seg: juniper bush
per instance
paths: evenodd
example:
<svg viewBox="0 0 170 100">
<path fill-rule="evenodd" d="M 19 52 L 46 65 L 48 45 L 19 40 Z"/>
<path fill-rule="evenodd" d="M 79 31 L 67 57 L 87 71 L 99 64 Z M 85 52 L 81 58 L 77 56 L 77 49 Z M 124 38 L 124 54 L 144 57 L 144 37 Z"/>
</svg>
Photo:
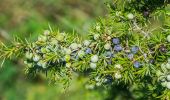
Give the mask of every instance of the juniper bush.
<svg viewBox="0 0 170 100">
<path fill-rule="evenodd" d="M 141 97 L 133 96 L 133 99 L 157 99 L 157 98 L 169 100 L 170 98 L 170 63 L 168 58 L 170 58 L 170 22 L 169 24 L 170 18 L 169 1 L 165 0 L 115 0 L 114 3 L 114 10 L 112 6 L 108 5 L 110 12 L 105 18 L 100 18 L 96 23 L 90 30 L 87 39 L 83 41 L 81 37 L 77 35 L 74 35 L 57 31 L 53 31 L 50 27 L 50 30 L 45 30 L 43 34 L 39 36 L 37 40 L 33 42 L 23 41 L 19 39 L 14 41 L 11 46 L 7 46 L 1 43 L 0 48 L 0 58 L 5 59 L 11 58 L 12 56 L 21 57 L 25 60 L 24 62 L 27 66 L 25 71 L 29 74 L 35 74 L 38 72 L 43 72 L 45 71 L 51 73 L 49 76 L 51 80 L 58 82 L 58 80 L 62 81 L 65 85 L 70 82 L 74 73 L 85 73 L 89 69 L 88 76 L 89 80 L 87 84 L 86 83 L 86 88 L 91 89 L 95 89 L 95 87 L 99 87 L 107 84 L 106 83 L 112 84 L 113 87 L 118 86 L 118 84 L 123 84 L 132 94 L 136 91 L 146 96 Z M 160 23 L 160 25 L 153 27 L 155 23 Z M 95 80 L 99 75 L 100 79 Z"/>
</svg>

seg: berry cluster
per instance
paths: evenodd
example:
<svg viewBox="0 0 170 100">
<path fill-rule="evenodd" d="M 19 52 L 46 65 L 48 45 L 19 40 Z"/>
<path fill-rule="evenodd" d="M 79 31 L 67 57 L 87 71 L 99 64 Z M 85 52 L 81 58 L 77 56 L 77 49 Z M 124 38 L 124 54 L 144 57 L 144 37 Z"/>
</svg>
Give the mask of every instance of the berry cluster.
<svg viewBox="0 0 170 100">
<path fill-rule="evenodd" d="M 28 64 L 27 71 L 30 73 L 41 71 L 50 72 L 53 79 L 59 78 L 63 80 L 66 79 L 66 80 L 71 79 L 72 73 L 77 73 L 84 76 L 88 75 L 89 81 L 87 82 L 91 83 L 86 85 L 86 88 L 90 89 L 94 89 L 95 86 L 101 86 L 116 83 L 122 83 L 128 86 L 129 91 L 134 92 L 132 90 L 138 87 L 139 91 L 147 90 L 149 94 L 154 92 L 156 93 L 153 95 L 148 94 L 149 96 L 154 98 L 155 94 L 162 94 L 166 99 L 170 92 L 169 93 L 170 85 L 170 61 L 166 59 L 169 58 L 170 52 L 170 38 L 169 13 L 168 9 L 164 9 L 163 4 L 167 2 L 160 1 L 159 10 L 157 12 L 156 4 L 154 9 L 151 9 L 153 2 L 150 0 L 137 0 L 138 2 L 135 0 L 125 0 L 123 4 L 125 4 L 124 8 L 118 8 L 120 2 L 117 2 L 118 5 L 115 5 L 115 7 L 105 19 L 100 19 L 94 27 L 90 30 L 88 38 L 86 40 L 82 40 L 80 37 L 64 33 L 51 31 L 46 30 L 43 35 L 39 36 L 37 41 L 28 45 L 24 50 L 26 50 L 26 55 L 25 64 Z M 9 56 L 9 50 L 5 47 L 6 52 L 0 53 L 4 56 L 1 57 Z M 151 24 L 160 23 L 161 21 L 161 25 L 153 28 Z M 145 3 L 150 3 L 148 8 L 144 8 L 146 7 Z M 155 86 L 160 86 L 161 83 L 163 87 L 155 88 Z M 153 0 L 158 3 L 158 0 Z M 141 7 L 137 4 L 140 3 Z"/>
<path fill-rule="evenodd" d="M 170 66 L 170 60 L 169 58 L 167 63 L 163 63 L 161 66 L 161 70 L 157 71 L 157 76 L 160 78 L 158 78 L 161 83 L 162 86 L 167 88 L 170 89 L 170 72 L 169 74 Z"/>
<path fill-rule="evenodd" d="M 65 60 L 63 60 L 64 58 L 62 56 L 66 53 L 72 52 L 68 50 L 66 51 L 68 52 L 62 51 L 66 48 L 63 48 L 60 44 L 60 40 L 61 42 L 63 38 L 64 40 L 65 34 L 63 33 L 57 34 L 58 38 L 54 38 L 50 36 L 50 31 L 46 30 L 44 31 L 44 35 L 39 36 L 38 40 L 36 42 L 29 45 L 29 48 L 27 48 L 26 57 L 25 55 L 26 59 L 24 62 L 26 64 L 27 64 L 30 69 L 43 70 L 45 71 L 46 70 L 52 66 L 56 65 L 54 64 L 59 64 L 63 65 L 64 63 L 64 61 L 66 61 L 70 59 L 70 58 L 67 54 L 65 57 Z M 55 61 L 54 60 L 53 58 L 57 58 L 55 57 L 60 58 Z M 61 55 L 58 55 L 59 54 Z"/>
</svg>

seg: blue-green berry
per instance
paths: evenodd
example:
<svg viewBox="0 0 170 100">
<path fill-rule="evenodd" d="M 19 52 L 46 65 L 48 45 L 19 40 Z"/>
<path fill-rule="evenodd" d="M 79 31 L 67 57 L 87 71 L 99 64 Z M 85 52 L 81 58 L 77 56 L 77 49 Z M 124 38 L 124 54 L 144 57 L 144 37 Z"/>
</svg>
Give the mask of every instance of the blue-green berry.
<svg viewBox="0 0 170 100">
<path fill-rule="evenodd" d="M 67 55 L 70 55 L 72 53 L 71 49 L 67 48 L 64 49 L 64 50 Z"/>
<path fill-rule="evenodd" d="M 119 38 L 113 38 L 112 41 L 112 43 L 116 45 L 119 44 L 120 44 L 120 42 Z"/>
<path fill-rule="evenodd" d="M 122 50 L 122 49 L 121 45 L 115 45 L 114 48 L 115 51 L 118 52 Z"/>
<path fill-rule="evenodd" d="M 139 47 L 137 46 L 132 46 L 131 51 L 131 52 L 135 54 L 139 51 Z"/>
<path fill-rule="evenodd" d="M 135 55 L 131 53 L 127 55 L 130 60 L 132 60 L 134 56 Z"/>
<path fill-rule="evenodd" d="M 113 81 L 113 77 L 111 75 L 107 75 L 106 74 L 104 83 L 107 84 L 111 84 Z"/>
<path fill-rule="evenodd" d="M 91 56 L 91 62 L 95 63 L 98 62 L 99 58 L 98 59 L 98 55 L 95 55 Z"/>
<path fill-rule="evenodd" d="M 167 75 L 167 80 L 170 81 L 170 75 Z"/>
<path fill-rule="evenodd" d="M 121 70 L 124 68 L 119 64 L 115 64 L 115 68 Z"/>
<path fill-rule="evenodd" d="M 115 72 L 115 79 L 119 79 L 123 77 L 122 76 L 118 71 L 116 74 Z"/>
<path fill-rule="evenodd" d="M 152 64 L 156 63 L 154 62 L 156 61 L 152 58 L 153 59 L 149 59 L 149 63 Z"/>
<path fill-rule="evenodd" d="M 32 59 L 33 55 L 33 53 L 27 52 L 26 51 L 26 55 L 25 55 L 27 59 Z"/>
<path fill-rule="evenodd" d="M 91 42 L 89 41 L 91 40 L 84 40 L 83 44 L 85 45 L 83 46 L 89 46 Z"/>
<path fill-rule="evenodd" d="M 94 40 L 98 40 L 100 36 L 100 34 L 94 34 Z"/>
<path fill-rule="evenodd" d="M 130 12 L 127 16 L 128 19 L 130 20 L 134 19 L 134 15 L 131 13 Z"/>
<path fill-rule="evenodd" d="M 85 51 L 86 54 L 91 54 L 92 52 L 91 48 L 87 48 Z"/>
<path fill-rule="evenodd" d="M 83 56 L 84 58 L 85 52 L 83 50 L 79 50 L 81 51 L 78 51 L 78 57 L 82 58 Z"/>
<path fill-rule="evenodd" d="M 170 35 L 167 36 L 167 41 L 170 42 Z"/>
<path fill-rule="evenodd" d="M 96 69 L 97 65 L 96 63 L 90 63 L 90 68 L 95 69 Z"/>
<path fill-rule="evenodd" d="M 110 51 L 108 51 L 103 54 L 107 57 L 105 58 L 111 58 L 115 55 Z"/>
<path fill-rule="evenodd" d="M 104 46 L 105 49 L 107 50 L 111 49 L 111 44 L 110 43 L 106 43 Z"/>
<path fill-rule="evenodd" d="M 78 48 L 78 44 L 76 43 L 72 43 L 70 46 L 71 49 L 73 50 L 77 50 Z"/>
<path fill-rule="evenodd" d="M 136 61 L 134 63 L 134 67 L 137 68 L 139 68 L 141 66 L 140 62 Z"/>
<path fill-rule="evenodd" d="M 170 69 L 170 64 L 168 62 L 165 67 L 168 69 Z"/>
<path fill-rule="evenodd" d="M 34 55 L 33 60 L 33 61 L 38 62 L 40 60 L 40 56 L 36 55 Z"/>
<path fill-rule="evenodd" d="M 170 89 L 170 82 L 167 82 L 166 85 L 167 88 Z"/>
</svg>

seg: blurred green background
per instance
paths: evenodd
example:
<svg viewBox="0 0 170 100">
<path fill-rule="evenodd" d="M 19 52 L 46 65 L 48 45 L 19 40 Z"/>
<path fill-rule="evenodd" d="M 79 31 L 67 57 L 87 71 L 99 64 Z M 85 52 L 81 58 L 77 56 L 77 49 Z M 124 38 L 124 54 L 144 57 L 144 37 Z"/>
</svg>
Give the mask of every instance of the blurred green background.
<svg viewBox="0 0 170 100">
<path fill-rule="evenodd" d="M 70 32 L 76 31 L 78 33 L 83 34 L 87 34 L 89 28 L 96 20 L 99 16 L 103 17 L 107 13 L 107 9 L 104 3 L 112 0 L 0 0 L 0 40 L 3 42 L 9 43 L 13 37 L 17 36 L 23 39 L 26 38 L 31 41 L 35 40 L 39 34 L 40 34 L 50 26 L 47 25 L 51 25 L 55 29 L 60 29 L 61 31 Z M 87 100 L 103 100 L 104 96 L 102 95 L 100 91 L 92 91 L 86 90 L 82 84 L 82 80 L 77 81 L 73 81 L 72 84 L 67 92 L 61 92 L 62 88 L 60 84 L 53 85 L 48 83 L 48 81 L 45 76 L 40 74 L 35 77 L 28 77 L 24 73 L 24 66 L 21 60 L 17 59 L 13 59 L 9 61 L 6 61 L 4 65 L 0 70 L 0 100 L 80 100 L 78 99 Z"/>
</svg>

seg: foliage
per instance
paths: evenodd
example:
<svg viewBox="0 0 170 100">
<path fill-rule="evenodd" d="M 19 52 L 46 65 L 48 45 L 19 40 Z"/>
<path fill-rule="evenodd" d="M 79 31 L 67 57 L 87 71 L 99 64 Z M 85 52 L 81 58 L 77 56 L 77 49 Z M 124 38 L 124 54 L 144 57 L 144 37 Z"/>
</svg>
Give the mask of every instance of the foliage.
<svg viewBox="0 0 170 100">
<path fill-rule="evenodd" d="M 30 75 L 36 75 L 36 73 L 41 72 L 45 73 L 51 82 L 62 82 L 65 87 L 69 87 L 70 80 L 72 80 L 74 73 L 77 73 L 79 76 L 88 77 L 89 81 L 85 84 L 87 89 L 97 89 L 103 86 L 104 87 L 113 92 L 117 90 L 121 92 L 121 89 L 117 88 L 120 86 L 130 95 L 124 95 L 130 99 L 170 99 L 170 75 L 169 71 L 170 69 L 170 65 L 169 52 L 170 48 L 169 41 L 170 43 L 169 26 L 169 19 L 168 1 L 148 0 L 118 0 L 111 4 L 107 4 L 110 12 L 105 18 L 100 18 L 97 23 L 93 26 L 89 32 L 89 36 L 85 39 L 80 36 L 76 35 L 75 33 L 71 34 L 63 33 L 58 30 L 54 30 L 49 26 L 49 30 L 45 30 L 43 34 L 39 36 L 37 41 L 31 43 L 26 40 L 24 41 L 17 39 L 12 46 L 7 47 L 6 45 L 2 44 L 0 52 L 1 52 L 1 58 L 6 59 L 11 57 L 14 55 L 21 56 L 25 55 L 24 62 L 27 66 L 25 72 Z"/>
</svg>

